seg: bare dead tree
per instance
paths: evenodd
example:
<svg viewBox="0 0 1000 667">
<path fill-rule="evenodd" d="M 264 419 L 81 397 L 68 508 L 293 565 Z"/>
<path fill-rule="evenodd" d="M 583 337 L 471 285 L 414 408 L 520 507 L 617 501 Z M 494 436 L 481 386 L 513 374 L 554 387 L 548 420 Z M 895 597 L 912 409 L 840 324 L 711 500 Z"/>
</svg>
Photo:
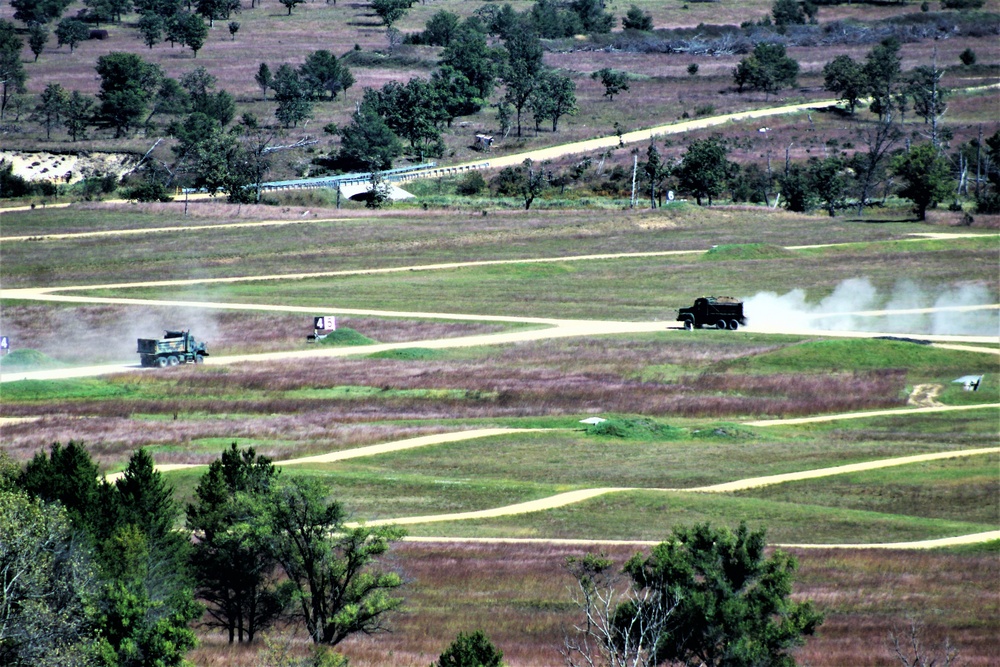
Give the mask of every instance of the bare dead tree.
<svg viewBox="0 0 1000 667">
<path fill-rule="evenodd" d="M 959 663 L 957 661 L 959 652 L 946 637 L 939 653 L 935 653 L 926 648 L 921 640 L 923 625 L 916 621 L 911 621 L 908 628 L 903 633 L 895 629 L 889 632 L 889 641 L 894 653 L 904 667 L 958 667 Z"/>
<path fill-rule="evenodd" d="M 892 110 L 887 110 L 881 117 L 859 133 L 859 138 L 868 146 L 868 152 L 861 155 L 857 176 L 859 185 L 858 214 L 860 216 L 879 180 L 878 174 L 886 158 L 901 138 L 902 134 L 894 122 L 894 116 Z"/>
<path fill-rule="evenodd" d="M 649 589 L 637 590 L 628 577 L 614 567 L 613 562 L 604 556 L 589 555 L 567 559 L 567 565 L 577 582 L 573 597 L 583 614 L 582 622 L 573 625 L 572 634 L 567 633 L 560 651 L 568 667 L 653 667 L 656 663 L 655 649 L 657 640 L 673 609 L 668 606 L 663 596 Z"/>
</svg>

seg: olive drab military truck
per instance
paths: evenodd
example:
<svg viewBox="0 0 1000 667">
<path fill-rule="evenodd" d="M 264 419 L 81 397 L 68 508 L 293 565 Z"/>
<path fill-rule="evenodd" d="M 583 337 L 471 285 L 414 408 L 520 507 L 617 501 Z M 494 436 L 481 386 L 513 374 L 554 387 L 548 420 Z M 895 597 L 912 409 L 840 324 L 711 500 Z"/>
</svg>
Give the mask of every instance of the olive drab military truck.
<svg viewBox="0 0 1000 667">
<path fill-rule="evenodd" d="M 696 299 L 693 306 L 689 308 L 682 308 L 678 310 L 677 321 L 683 322 L 684 328 L 688 330 L 707 326 L 719 329 L 727 329 L 736 330 L 747 323 L 743 310 L 743 302 L 736 298 L 724 296 L 702 297 Z"/>
<path fill-rule="evenodd" d="M 142 367 L 157 367 L 176 366 L 182 363 L 202 363 L 204 357 L 209 355 L 205 342 L 198 342 L 189 331 L 173 331 L 167 330 L 163 339 L 138 339 L 137 344 Z"/>
</svg>

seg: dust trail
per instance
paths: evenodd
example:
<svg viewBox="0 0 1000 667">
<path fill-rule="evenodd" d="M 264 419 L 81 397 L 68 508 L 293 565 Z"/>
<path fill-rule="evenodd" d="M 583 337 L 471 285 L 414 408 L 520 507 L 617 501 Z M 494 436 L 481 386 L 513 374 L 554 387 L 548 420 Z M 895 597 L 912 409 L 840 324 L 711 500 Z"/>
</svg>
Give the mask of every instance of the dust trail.
<svg viewBox="0 0 1000 667">
<path fill-rule="evenodd" d="M 1000 310 L 986 285 L 978 284 L 964 284 L 930 287 L 922 286 L 911 280 L 899 281 L 889 293 L 880 293 L 867 278 L 851 278 L 840 283 L 829 296 L 815 303 L 810 303 L 804 290 L 796 289 L 782 295 L 772 292 L 762 292 L 745 299 L 745 312 L 752 326 L 765 331 L 779 325 L 783 328 L 807 328 L 831 331 L 866 331 L 924 335 L 997 335 L 1000 330 Z"/>
</svg>

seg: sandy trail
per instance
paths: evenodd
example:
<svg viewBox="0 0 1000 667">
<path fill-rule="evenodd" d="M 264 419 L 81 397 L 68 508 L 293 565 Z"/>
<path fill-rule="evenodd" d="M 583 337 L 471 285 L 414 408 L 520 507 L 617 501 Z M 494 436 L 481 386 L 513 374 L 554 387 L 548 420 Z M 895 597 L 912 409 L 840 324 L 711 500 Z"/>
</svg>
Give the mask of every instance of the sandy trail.
<svg viewBox="0 0 1000 667">
<path fill-rule="evenodd" d="M 932 461 L 982 455 L 1000 452 L 1000 447 L 992 447 L 914 455 L 745 479 L 702 487 L 676 488 L 604 487 L 576 490 L 530 501 L 483 510 L 378 520 L 364 523 L 369 526 L 422 524 L 494 518 L 550 510 L 586 501 L 606 494 L 633 491 L 688 493 L 724 493 L 785 483 Z M 524 429 L 489 428 L 430 435 L 314 456 L 278 461 L 276 465 L 326 463 L 416 448 L 515 433 L 540 432 L 560 429 Z M 924 549 L 976 543 L 1000 539 L 1000 530 L 983 533 L 907 543 L 786 545 L 801 548 L 847 548 Z M 534 540 L 539 542 L 562 544 L 650 544 L 642 541 L 589 540 Z M 525 541 L 513 539 L 420 538 L 424 541 L 478 541 L 496 543 Z M 165 464 L 155 466 L 161 472 L 203 467 L 199 464 Z M 105 476 L 110 483 L 121 477 L 122 472 Z M 347 526 L 361 525 L 353 522 Z"/>
<path fill-rule="evenodd" d="M 775 543 L 770 546 L 781 548 L 810 549 L 871 549 L 894 550 L 922 550 L 979 544 L 992 541 L 1000 540 L 1000 530 L 958 536 L 907 542 L 885 543 L 839 543 L 819 544 Z M 624 546 L 649 547 L 658 545 L 663 541 L 627 540 L 575 539 L 559 538 L 486 538 L 464 537 L 420 537 L 412 536 L 403 538 L 403 542 L 455 544 L 528 544 L 595 547 L 599 546 Z"/>
<path fill-rule="evenodd" d="M 297 280 L 312 278 L 445 270 L 482 266 L 660 257 L 674 255 L 703 254 L 705 250 L 596 254 L 573 256 L 443 263 L 383 268 L 201 279 L 151 281 L 81 286 L 46 287 L 0 290 L 1 299 L 94 304 L 113 304 L 298 313 L 311 315 L 320 310 L 348 315 L 418 319 L 437 319 L 538 325 L 545 328 L 486 335 L 345 348 L 324 348 L 222 357 L 210 357 L 205 361 L 210 365 L 364 355 L 384 351 L 418 347 L 441 349 L 486 345 L 498 345 L 567 337 L 644 333 L 664 330 L 669 327 L 661 322 L 625 322 L 427 312 L 391 311 L 368 309 L 324 308 L 261 304 L 81 296 L 64 292 L 99 289 L 121 289 L 151 287 L 177 287 L 195 285 L 260 281 Z M 41 371 L 10 372 L 0 375 L 0 382 L 78 378 L 138 370 L 140 366 L 133 364 L 109 364 L 105 365 Z M 864 338 L 891 335 L 891 333 L 833 331 L 765 325 L 749 327 L 749 331 L 815 336 Z M 955 336 L 925 335 L 920 337 L 936 343 L 960 344 L 977 351 L 1000 354 L 1000 349 L 970 347 L 975 343 L 991 345 L 1000 344 L 1000 336 Z M 976 306 L 955 306 L 936 309 L 918 309 L 922 312 L 988 310 L 1000 308 L 999 304 L 985 304 Z M 924 240 L 928 238 L 982 236 L 977 234 L 923 234 L 907 240 Z M 869 311 L 873 315 L 884 315 L 895 311 Z"/>
<path fill-rule="evenodd" d="M 809 417 L 759 420 L 746 422 L 743 425 L 752 426 L 773 426 L 817 423 L 842 420 L 859 419 L 887 416 L 903 416 L 908 415 L 996 408 L 1000 408 L 1000 403 L 951 406 L 947 405 L 870 411 L 813 416 Z"/>
<path fill-rule="evenodd" d="M 0 243 L 6 242 L 60 240 L 82 238 L 128 236 L 133 235 L 199 231 L 206 230 L 251 228 L 305 224 L 313 224 L 354 221 L 358 219 L 346 218 L 324 218 L 322 219 L 299 219 L 256 221 L 214 224 L 123 229 L 82 232 L 54 233 L 46 233 L 34 235 L 12 236 L 0 237 Z M 1 213 L 7 209 L 0 209 Z"/>
</svg>

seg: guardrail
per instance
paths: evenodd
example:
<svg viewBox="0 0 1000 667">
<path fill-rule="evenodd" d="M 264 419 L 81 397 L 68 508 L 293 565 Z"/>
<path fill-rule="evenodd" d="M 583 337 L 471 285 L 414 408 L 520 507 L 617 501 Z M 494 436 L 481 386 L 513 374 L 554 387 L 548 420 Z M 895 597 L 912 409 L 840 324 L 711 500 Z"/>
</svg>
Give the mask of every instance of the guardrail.
<svg viewBox="0 0 1000 667">
<path fill-rule="evenodd" d="M 420 179 L 446 177 L 477 170 L 488 169 L 490 164 L 487 160 L 483 162 L 447 167 L 439 167 L 433 162 L 392 169 L 380 172 L 385 180 L 395 183 L 404 183 Z M 267 182 L 261 184 L 261 191 L 297 189 L 338 188 L 342 185 L 349 184 L 366 183 L 371 180 L 371 172 L 355 173 L 321 177 Z M 185 188 L 178 190 L 178 194 L 191 194 L 208 191 L 204 189 Z"/>
</svg>

